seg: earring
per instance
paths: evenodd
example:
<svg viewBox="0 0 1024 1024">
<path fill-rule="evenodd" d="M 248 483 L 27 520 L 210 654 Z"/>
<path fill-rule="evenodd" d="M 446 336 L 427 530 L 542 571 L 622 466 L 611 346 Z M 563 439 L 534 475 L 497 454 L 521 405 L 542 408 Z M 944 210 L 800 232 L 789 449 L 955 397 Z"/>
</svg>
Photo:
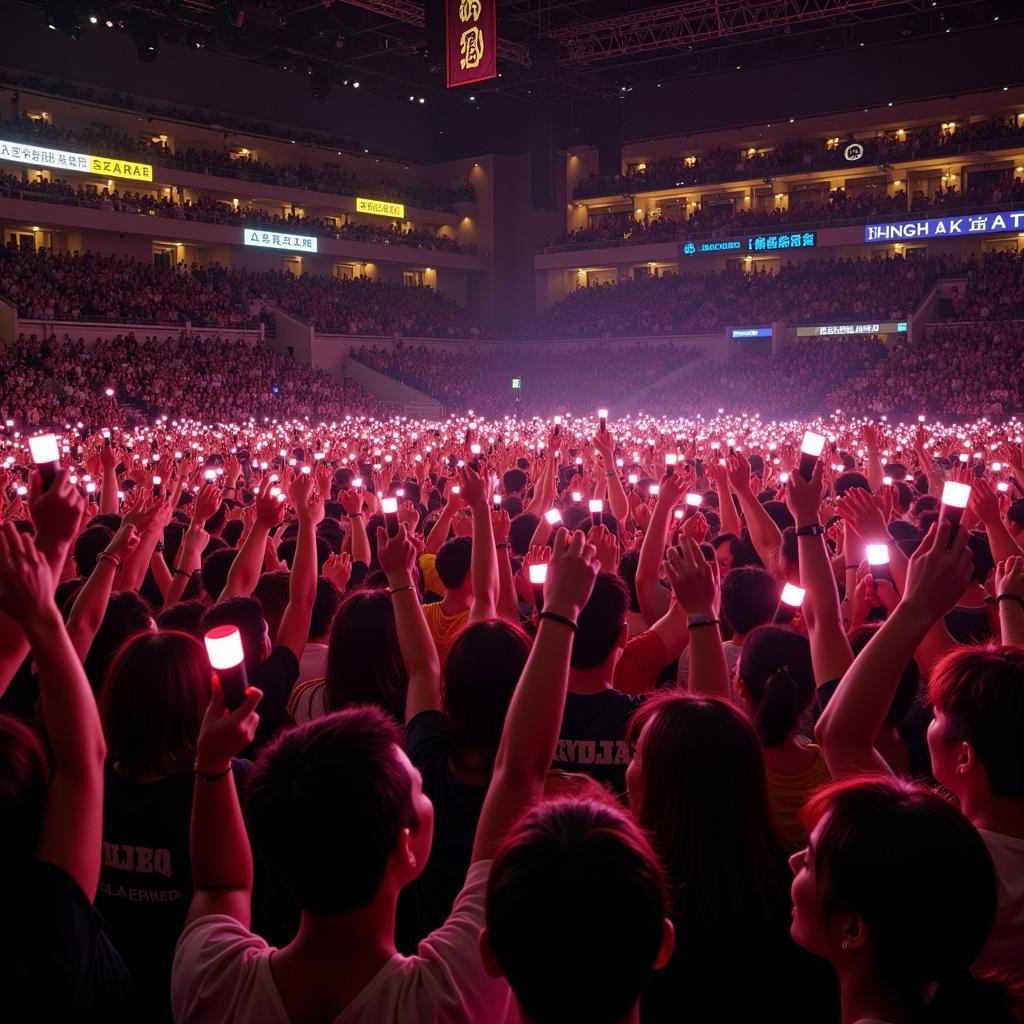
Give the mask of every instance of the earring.
<svg viewBox="0 0 1024 1024">
<path fill-rule="evenodd" d="M 841 943 L 841 948 L 843 951 L 847 951 L 849 947 L 848 940 L 844 939 Z"/>
</svg>

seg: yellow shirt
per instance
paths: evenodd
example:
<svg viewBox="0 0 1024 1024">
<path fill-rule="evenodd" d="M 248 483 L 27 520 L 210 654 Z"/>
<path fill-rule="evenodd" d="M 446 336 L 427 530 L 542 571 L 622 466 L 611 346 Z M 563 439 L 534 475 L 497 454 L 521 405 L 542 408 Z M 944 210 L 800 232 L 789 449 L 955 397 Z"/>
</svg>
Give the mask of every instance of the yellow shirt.
<svg viewBox="0 0 1024 1024">
<path fill-rule="evenodd" d="M 804 748 L 815 753 L 815 759 L 809 768 L 797 775 L 782 775 L 766 770 L 768 800 L 780 837 L 788 848 L 795 849 L 806 843 L 808 837 L 801 818 L 803 805 L 812 791 L 831 780 L 819 746 L 807 743 Z"/>
<path fill-rule="evenodd" d="M 425 591 L 436 595 L 442 598 L 446 595 L 446 589 L 436 570 L 436 555 L 428 553 L 419 556 L 419 565 L 423 573 Z"/>
<path fill-rule="evenodd" d="M 425 605 L 423 609 L 428 626 L 436 646 L 440 663 L 443 669 L 451 645 L 458 633 L 468 621 L 469 610 L 467 609 L 452 616 L 448 616 L 443 613 L 440 602 Z"/>
</svg>

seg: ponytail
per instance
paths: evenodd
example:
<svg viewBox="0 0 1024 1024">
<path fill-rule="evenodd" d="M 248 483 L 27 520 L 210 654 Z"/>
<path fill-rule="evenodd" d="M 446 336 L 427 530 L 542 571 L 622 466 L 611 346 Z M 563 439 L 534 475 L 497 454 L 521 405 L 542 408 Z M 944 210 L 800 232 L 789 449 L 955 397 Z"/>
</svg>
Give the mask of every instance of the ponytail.
<svg viewBox="0 0 1024 1024">
<path fill-rule="evenodd" d="M 763 745 L 769 748 L 782 744 L 795 726 L 803 709 L 799 685 L 787 664 L 774 671 L 765 682 L 761 697 L 755 711 L 755 723 Z"/>
</svg>

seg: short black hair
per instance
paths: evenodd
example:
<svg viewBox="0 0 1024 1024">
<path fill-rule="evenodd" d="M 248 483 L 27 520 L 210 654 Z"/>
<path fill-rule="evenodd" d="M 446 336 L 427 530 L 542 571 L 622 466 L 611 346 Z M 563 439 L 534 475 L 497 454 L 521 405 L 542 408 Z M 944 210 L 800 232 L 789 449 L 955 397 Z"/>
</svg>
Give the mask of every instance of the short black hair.
<svg viewBox="0 0 1024 1024">
<path fill-rule="evenodd" d="M 201 578 L 204 590 L 215 602 L 219 597 L 226 584 L 229 571 L 237 554 L 237 549 L 225 547 L 206 556 L 202 562 L 201 569 Z"/>
<path fill-rule="evenodd" d="M 1024 499 L 1017 499 L 1010 504 L 1006 513 L 1006 517 L 1009 522 L 1020 529 L 1024 529 Z"/>
<path fill-rule="evenodd" d="M 496 855 L 489 875 L 485 908 L 487 939 L 522 1008 L 536 1021 L 617 1021 L 629 1014 L 650 978 L 662 947 L 668 903 L 663 870 L 645 835 L 629 816 L 609 802 L 567 799 L 544 802 L 525 815 L 509 834 Z M 563 925 L 572 920 L 571 935 Z"/>
<path fill-rule="evenodd" d="M 87 577 L 92 573 L 96 565 L 99 554 L 106 549 L 113 537 L 112 531 L 104 526 L 91 525 L 75 539 L 73 551 L 75 560 L 79 575 Z"/>
<path fill-rule="evenodd" d="M 435 560 L 435 568 L 439 577 L 447 590 L 457 589 L 464 584 L 470 573 L 471 561 L 472 540 L 468 537 L 453 537 L 445 542 L 440 549 Z"/>
<path fill-rule="evenodd" d="M 187 633 L 201 639 L 203 635 L 201 623 L 206 607 L 202 602 L 196 599 L 180 601 L 163 609 L 156 617 L 157 626 L 161 631 L 170 630 Z"/>
<path fill-rule="evenodd" d="M 327 634 L 343 598 L 342 591 L 330 580 L 322 576 L 317 579 L 315 598 L 310 621 L 309 638 L 319 637 Z"/>
<path fill-rule="evenodd" d="M 520 469 L 514 468 L 505 471 L 502 478 L 503 489 L 506 495 L 515 492 L 522 491 L 527 486 L 528 480 L 527 475 Z"/>
<path fill-rule="evenodd" d="M 509 543 L 512 551 L 523 558 L 528 552 L 530 541 L 540 522 L 540 517 L 536 514 L 523 512 L 512 519 L 509 531 Z"/>
<path fill-rule="evenodd" d="M 870 492 L 871 490 L 868 479 L 861 473 L 853 471 L 849 471 L 841 474 L 835 481 L 833 487 L 835 493 L 838 497 L 842 497 L 849 490 L 853 488 L 861 488 Z"/>
<path fill-rule="evenodd" d="M 571 659 L 572 668 L 587 669 L 600 665 L 606 660 L 618 641 L 625 622 L 629 604 L 629 592 L 627 586 L 617 574 L 610 572 L 599 572 L 590 597 L 578 618 L 578 630 L 573 639 Z"/>
<path fill-rule="evenodd" d="M 285 732 L 262 752 L 248 781 L 245 813 L 252 841 L 274 876 L 280 879 L 303 911 L 316 915 L 345 913 L 369 905 L 378 891 L 401 830 L 417 828 L 410 775 L 395 754 L 403 739 L 397 726 L 381 709 L 365 706 L 332 713 Z"/>
<path fill-rule="evenodd" d="M 779 602 L 780 588 L 774 577 L 762 568 L 754 566 L 740 566 L 726 574 L 721 583 L 721 616 L 736 634 L 745 635 L 757 627 L 771 622 Z"/>
</svg>

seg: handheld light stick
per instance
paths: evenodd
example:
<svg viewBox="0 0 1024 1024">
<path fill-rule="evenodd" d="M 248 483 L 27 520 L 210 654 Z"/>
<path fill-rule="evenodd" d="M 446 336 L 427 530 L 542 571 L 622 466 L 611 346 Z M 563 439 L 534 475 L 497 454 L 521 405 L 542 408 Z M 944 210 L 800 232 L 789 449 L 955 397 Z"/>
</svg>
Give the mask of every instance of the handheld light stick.
<svg viewBox="0 0 1024 1024">
<path fill-rule="evenodd" d="M 598 410 L 599 423 L 601 432 L 606 431 L 607 427 L 608 410 L 603 408 Z"/>
<path fill-rule="evenodd" d="M 790 583 L 785 583 L 780 596 L 780 601 L 773 619 L 774 624 L 785 624 L 792 620 L 796 611 L 802 605 L 805 595 L 805 589 Z"/>
<path fill-rule="evenodd" d="M 807 430 L 802 441 L 799 468 L 799 473 L 806 480 L 811 480 L 816 463 L 824 448 L 826 437 Z"/>
<path fill-rule="evenodd" d="M 892 575 L 889 566 L 890 560 L 888 544 L 867 544 L 867 560 L 871 569 L 872 576 L 877 579 L 883 579 L 892 580 Z"/>
<path fill-rule="evenodd" d="M 940 520 L 949 521 L 952 525 L 950 543 L 955 537 L 971 494 L 971 489 L 970 485 L 952 481 L 946 481 L 943 486 L 940 514 Z"/>
<path fill-rule="evenodd" d="M 388 537 L 393 538 L 398 534 L 398 503 L 397 498 L 382 498 L 381 504 L 382 512 L 384 513 Z"/>
<path fill-rule="evenodd" d="M 668 453 L 666 456 L 666 474 L 670 476 L 674 475 L 678 456 L 674 453 Z"/>
<path fill-rule="evenodd" d="M 602 525 L 603 500 L 599 499 L 590 499 L 588 506 L 594 525 Z"/>
<path fill-rule="evenodd" d="M 563 522 L 562 521 L 562 517 L 558 509 L 551 508 L 544 515 L 545 520 L 553 527 Z"/>
<path fill-rule="evenodd" d="M 702 495 L 695 493 L 687 493 L 685 497 L 685 507 L 684 519 L 688 519 L 695 513 L 702 503 Z"/>
<path fill-rule="evenodd" d="M 205 634 L 204 639 L 210 665 L 217 673 L 223 693 L 226 707 L 233 710 L 242 703 L 248 684 L 241 634 L 237 626 L 226 624 L 212 629 Z"/>
<path fill-rule="evenodd" d="M 40 474 L 44 491 L 50 487 L 59 469 L 59 450 L 55 435 L 51 433 L 33 436 L 28 439 L 31 456 Z"/>
<path fill-rule="evenodd" d="M 543 608 L 543 587 L 546 580 L 548 566 L 547 562 L 529 565 L 529 580 L 531 584 L 533 592 L 535 606 L 539 613 Z"/>
</svg>

